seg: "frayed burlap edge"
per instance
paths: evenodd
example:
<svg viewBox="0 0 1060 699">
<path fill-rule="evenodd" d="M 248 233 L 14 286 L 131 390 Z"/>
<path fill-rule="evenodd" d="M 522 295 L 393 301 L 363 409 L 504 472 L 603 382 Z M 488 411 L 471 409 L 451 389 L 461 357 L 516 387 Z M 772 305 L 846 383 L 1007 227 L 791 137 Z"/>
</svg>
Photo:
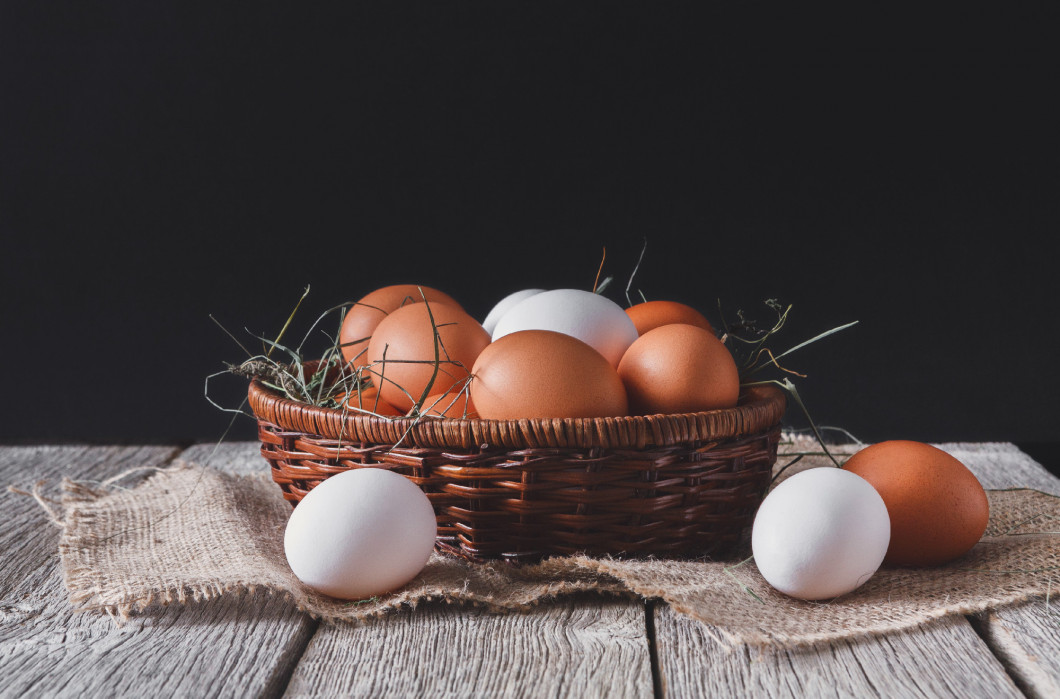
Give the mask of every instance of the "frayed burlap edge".
<svg viewBox="0 0 1060 699">
<path fill-rule="evenodd" d="M 810 632 L 785 633 L 759 627 L 747 626 L 735 630 L 725 625 L 728 620 L 714 613 L 714 608 L 705 609 L 703 605 L 689 602 L 666 587 L 639 580 L 637 576 L 628 574 L 622 569 L 629 563 L 623 560 L 582 558 L 575 561 L 579 565 L 616 577 L 640 598 L 664 601 L 673 611 L 713 627 L 722 637 L 716 639 L 727 647 L 748 646 L 778 646 L 786 648 L 800 648 L 818 646 L 840 640 L 850 640 L 912 630 L 946 618 L 980 614 L 1008 606 L 1049 598 L 1050 592 L 1060 590 L 1060 580 L 1055 574 L 1050 578 L 1043 578 L 1034 588 L 972 601 L 957 601 L 915 613 L 906 613 L 902 621 L 865 619 L 856 627 Z M 793 608 L 799 608 L 809 611 L 843 603 L 844 597 L 821 602 L 801 601 L 785 597 L 782 602 Z M 764 607 L 777 601 L 758 602 Z M 753 593 L 760 597 L 764 596 L 762 589 Z M 734 580 L 734 584 L 743 584 Z"/>
<path fill-rule="evenodd" d="M 93 529 L 97 523 L 91 508 L 120 494 L 106 487 L 65 479 L 60 483 L 62 512 L 56 512 L 55 503 L 41 496 L 37 487 L 32 495 L 48 510 L 50 519 L 62 529 L 59 548 L 63 579 L 72 606 L 79 610 L 104 612 L 120 623 L 157 605 L 207 601 L 230 595 L 241 595 L 261 590 L 289 599 L 296 608 L 319 620 L 361 623 L 401 608 L 414 608 L 421 602 L 436 601 L 473 606 L 497 613 L 526 611 L 541 602 L 576 593 L 591 592 L 629 597 L 636 595 L 607 574 L 576 569 L 562 563 L 562 559 L 552 559 L 530 566 L 515 567 L 502 562 L 475 565 L 435 552 L 422 574 L 400 590 L 383 597 L 351 603 L 323 596 L 301 584 L 272 550 L 270 559 L 272 566 L 258 568 L 257 574 L 266 580 L 241 579 L 194 584 L 160 581 L 155 588 L 116 588 L 103 582 L 100 568 L 79 563 L 84 550 L 104 543 Z M 140 488 L 168 475 L 196 472 L 195 486 L 202 487 L 202 476 L 264 488 L 277 505 L 275 514 L 285 517 L 291 510 L 266 477 L 229 475 L 178 461 L 173 466 L 160 470 Z M 213 498 L 220 494 L 214 483 L 206 482 Z M 131 526 L 128 533 L 143 531 Z"/>
<path fill-rule="evenodd" d="M 98 568 L 76 564 L 76 552 L 102 543 L 91 528 L 69 531 L 80 513 L 115 496 L 113 488 L 63 479 L 61 504 L 40 495 L 40 483 L 31 493 L 47 511 L 50 519 L 62 529 L 60 549 L 64 583 L 77 609 L 102 611 L 119 622 L 156 605 L 202 601 L 262 590 L 288 598 L 300 610 L 319 620 L 363 623 L 372 618 L 429 601 L 465 604 L 498 613 L 527 611 L 539 603 L 573 593 L 591 591 L 607 594 L 663 600 L 676 612 L 716 627 L 725 644 L 776 645 L 795 647 L 905 630 L 953 615 L 982 613 L 994 608 L 1040 598 L 1060 582 L 1049 575 L 1016 591 L 995 590 L 989 598 L 948 602 L 902 617 L 860 618 L 854 627 L 835 626 L 823 631 L 787 631 L 766 622 L 733 626 L 725 615 L 716 613 L 729 602 L 747 603 L 753 586 L 764 610 L 783 604 L 799 615 L 847 602 L 843 597 L 825 604 L 800 602 L 778 595 L 760 580 L 752 563 L 743 569 L 728 563 L 634 560 L 578 556 L 549 559 L 538 564 L 515 567 L 502 563 L 475 565 L 437 553 L 423 574 L 400 591 L 379 599 L 348 603 L 314 594 L 289 574 L 274 580 L 237 580 L 166 584 L 132 593 L 108 587 Z M 688 590 L 687 575 L 676 583 L 658 572 L 674 565 L 712 566 L 728 575 L 735 569 L 741 576 L 723 579 L 728 586 L 717 600 L 704 599 L 714 588 Z M 200 478 L 217 478 L 240 487 L 265 487 L 270 497 L 287 507 L 266 477 L 229 475 L 182 462 L 165 469 L 156 469 L 156 476 L 196 472 Z M 1049 555 L 1056 556 L 1055 538 Z"/>
</svg>

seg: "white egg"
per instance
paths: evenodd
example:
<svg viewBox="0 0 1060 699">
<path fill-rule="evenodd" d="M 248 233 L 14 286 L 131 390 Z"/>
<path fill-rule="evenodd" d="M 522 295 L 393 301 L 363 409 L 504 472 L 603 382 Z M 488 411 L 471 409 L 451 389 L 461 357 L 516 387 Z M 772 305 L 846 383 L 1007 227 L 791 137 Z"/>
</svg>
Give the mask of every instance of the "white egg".
<svg viewBox="0 0 1060 699">
<path fill-rule="evenodd" d="M 838 468 L 818 467 L 799 473 L 782 482 L 764 499 L 755 517 L 752 532 L 752 547 L 755 563 L 766 581 L 777 590 L 792 597 L 810 600 L 829 599 L 852 591 L 867 581 L 880 566 L 886 553 L 890 537 L 890 520 L 883 499 L 869 482 L 853 473 Z"/>
<path fill-rule="evenodd" d="M 493 340 L 518 331 L 536 329 L 556 331 L 575 337 L 590 345 L 617 367 L 624 352 L 638 337 L 636 327 L 621 306 L 601 295 L 589 291 L 574 289 L 557 289 L 536 294 L 519 302 L 500 318 L 492 334 Z"/>
<path fill-rule="evenodd" d="M 284 547 L 291 570 L 306 585 L 330 596 L 346 599 L 362 599 L 387 593 L 406 584 L 423 569 L 432 552 L 437 532 L 437 524 L 433 508 L 425 494 L 412 482 L 400 474 L 377 468 L 360 468 L 329 477 L 305 495 L 292 513 L 285 530 Z"/>
<path fill-rule="evenodd" d="M 490 310 L 482 324 L 486 331 L 492 334 L 497 323 L 504 314 L 520 302 L 531 296 L 541 293 L 546 290 L 533 288 L 535 289 L 526 289 L 514 292 L 503 298 Z"/>
</svg>

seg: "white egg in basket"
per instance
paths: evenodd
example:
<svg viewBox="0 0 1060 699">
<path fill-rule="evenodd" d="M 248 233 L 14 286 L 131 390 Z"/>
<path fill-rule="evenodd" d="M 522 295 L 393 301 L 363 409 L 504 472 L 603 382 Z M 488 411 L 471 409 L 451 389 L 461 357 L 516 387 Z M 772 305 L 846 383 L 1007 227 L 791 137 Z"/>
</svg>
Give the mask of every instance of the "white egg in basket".
<svg viewBox="0 0 1060 699">
<path fill-rule="evenodd" d="M 579 289 L 556 289 L 532 295 L 516 304 L 501 317 L 493 331 L 492 337 L 494 341 L 508 334 L 524 330 L 549 330 L 573 336 L 594 348 L 616 367 L 627 349 L 639 336 L 635 325 L 623 308 L 613 301 L 599 294 Z"/>
</svg>

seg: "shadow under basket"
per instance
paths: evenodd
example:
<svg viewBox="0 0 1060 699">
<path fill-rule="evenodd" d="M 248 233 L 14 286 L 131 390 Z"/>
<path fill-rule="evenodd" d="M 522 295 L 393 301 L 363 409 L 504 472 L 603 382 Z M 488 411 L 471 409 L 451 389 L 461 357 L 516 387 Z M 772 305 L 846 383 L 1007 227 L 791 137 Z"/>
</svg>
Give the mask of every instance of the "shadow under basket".
<svg viewBox="0 0 1060 699">
<path fill-rule="evenodd" d="M 769 485 L 786 404 L 783 392 L 771 386 L 753 387 L 742 393 L 736 408 L 684 414 L 603 418 L 501 420 L 428 418 L 385 418 L 313 406 L 290 400 L 254 379 L 249 386 L 249 403 L 258 420 L 262 455 L 271 465 L 273 479 L 293 505 L 325 478 L 351 469 L 373 467 L 396 471 L 418 485 L 432 502 L 438 521 L 438 548 L 469 559 L 537 560 L 546 556 L 574 554 L 724 559 L 741 542 Z"/>
</svg>

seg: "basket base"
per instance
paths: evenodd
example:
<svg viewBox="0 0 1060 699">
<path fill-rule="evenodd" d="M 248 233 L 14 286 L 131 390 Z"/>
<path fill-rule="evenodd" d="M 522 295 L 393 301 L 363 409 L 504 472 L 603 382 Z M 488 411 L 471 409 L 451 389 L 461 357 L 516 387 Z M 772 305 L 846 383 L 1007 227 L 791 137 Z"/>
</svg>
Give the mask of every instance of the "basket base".
<svg viewBox="0 0 1060 699">
<path fill-rule="evenodd" d="M 553 448 L 510 450 L 482 447 L 467 450 L 346 443 L 283 430 L 265 420 L 258 420 L 263 456 L 272 466 L 272 476 L 292 505 L 327 477 L 350 469 L 374 467 L 397 471 L 417 484 L 427 495 L 435 509 L 439 530 L 438 549 L 472 561 L 501 560 L 527 563 L 551 556 L 578 554 L 635 557 L 695 558 L 727 556 L 738 549 L 768 486 L 780 436 L 779 425 L 765 433 L 721 442 L 683 444 L 649 449 Z"/>
</svg>

